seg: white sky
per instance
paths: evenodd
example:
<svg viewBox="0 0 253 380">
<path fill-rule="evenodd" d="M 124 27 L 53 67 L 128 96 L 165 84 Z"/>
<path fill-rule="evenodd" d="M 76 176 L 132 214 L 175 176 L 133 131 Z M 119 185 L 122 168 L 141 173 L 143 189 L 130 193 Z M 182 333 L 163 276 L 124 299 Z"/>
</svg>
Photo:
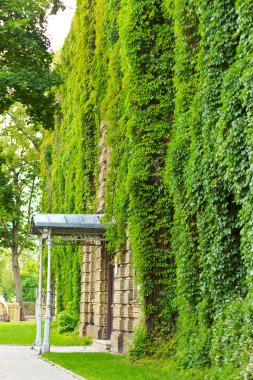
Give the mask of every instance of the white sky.
<svg viewBox="0 0 253 380">
<path fill-rule="evenodd" d="M 66 7 L 65 11 L 60 11 L 55 15 L 50 16 L 48 21 L 47 36 L 51 42 L 51 47 L 53 51 L 59 50 L 63 44 L 64 40 L 68 34 L 75 9 L 75 5 L 76 1 L 74 0 L 63 0 Z"/>
</svg>

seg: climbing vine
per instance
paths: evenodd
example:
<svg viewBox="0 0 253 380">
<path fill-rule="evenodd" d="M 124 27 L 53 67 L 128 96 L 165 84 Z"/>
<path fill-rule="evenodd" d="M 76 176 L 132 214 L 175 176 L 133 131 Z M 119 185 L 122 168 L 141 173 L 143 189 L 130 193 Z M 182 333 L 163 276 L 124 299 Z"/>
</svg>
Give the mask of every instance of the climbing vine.
<svg viewBox="0 0 253 380">
<path fill-rule="evenodd" d="M 173 51 L 174 42 L 172 18 L 160 1 L 121 1 L 122 6 L 119 20 L 123 62 L 122 66 L 124 74 L 123 81 L 127 92 L 124 104 L 124 112 L 126 116 L 126 133 L 129 151 L 128 170 L 125 186 L 128 193 L 128 205 L 127 209 L 129 232 L 133 253 L 133 259 L 137 272 L 137 278 L 141 285 L 140 293 L 143 299 L 143 308 L 145 315 L 147 332 L 151 334 L 160 329 L 165 329 L 164 333 L 168 333 L 169 323 L 173 323 L 173 309 L 171 305 L 173 298 L 173 273 L 174 261 L 171 255 L 170 242 L 171 203 L 163 181 L 165 162 L 173 114 L 173 104 L 174 90 L 172 81 Z"/>
</svg>

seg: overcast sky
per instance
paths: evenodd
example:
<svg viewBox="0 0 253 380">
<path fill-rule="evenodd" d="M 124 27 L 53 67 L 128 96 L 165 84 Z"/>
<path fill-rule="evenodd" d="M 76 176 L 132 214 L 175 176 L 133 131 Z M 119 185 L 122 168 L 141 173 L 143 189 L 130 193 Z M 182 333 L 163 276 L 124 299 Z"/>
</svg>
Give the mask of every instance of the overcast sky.
<svg viewBox="0 0 253 380">
<path fill-rule="evenodd" d="M 68 34 L 71 22 L 75 9 L 75 5 L 76 1 L 74 0 L 65 0 L 63 1 L 66 7 L 65 11 L 59 11 L 56 15 L 50 16 L 48 22 L 47 35 L 51 42 L 51 48 L 55 51 L 59 50 L 63 44 L 64 40 Z"/>
</svg>

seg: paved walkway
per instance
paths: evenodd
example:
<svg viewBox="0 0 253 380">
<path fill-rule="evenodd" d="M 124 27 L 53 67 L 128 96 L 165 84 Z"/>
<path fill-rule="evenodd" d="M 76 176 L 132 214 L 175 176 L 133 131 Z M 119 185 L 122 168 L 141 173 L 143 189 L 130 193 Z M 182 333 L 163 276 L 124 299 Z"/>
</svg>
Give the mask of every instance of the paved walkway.
<svg viewBox="0 0 253 380">
<path fill-rule="evenodd" d="M 29 346 L 5 345 L 0 345 L 0 380 L 70 380 L 77 379 L 81 380 L 85 379 L 56 365 L 53 365 L 41 358 L 36 351 Z M 83 347 L 57 347 L 51 346 L 51 352 L 79 352 L 92 351 L 91 348 L 84 349 Z"/>
</svg>

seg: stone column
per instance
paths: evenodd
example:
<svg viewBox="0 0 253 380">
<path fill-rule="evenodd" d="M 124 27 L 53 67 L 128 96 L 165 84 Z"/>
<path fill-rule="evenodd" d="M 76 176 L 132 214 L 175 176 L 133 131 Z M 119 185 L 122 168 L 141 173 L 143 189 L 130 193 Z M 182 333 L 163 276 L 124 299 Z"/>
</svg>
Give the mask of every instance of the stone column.
<svg viewBox="0 0 253 380">
<path fill-rule="evenodd" d="M 93 315 L 92 300 L 94 297 L 94 247 L 86 246 L 83 249 L 82 275 L 81 280 L 81 293 L 80 316 L 80 321 L 81 321 L 79 329 L 79 335 L 83 336 L 87 335 L 87 325 L 93 323 Z"/>
<path fill-rule="evenodd" d="M 93 316 L 93 320 L 86 327 L 86 334 L 91 336 L 95 339 L 106 339 L 107 333 L 107 323 L 108 301 L 108 283 L 107 279 L 108 261 L 107 254 L 105 250 L 102 246 L 95 247 L 94 256 L 94 263 L 95 265 L 93 273 L 94 275 L 91 282 L 94 286 L 94 292 L 90 293 L 94 294 L 94 298 L 90 300 L 92 310 L 94 311 Z M 98 240 L 97 244 L 101 244 Z M 92 277 L 92 271 L 91 274 Z"/>
<path fill-rule="evenodd" d="M 114 279 L 114 291 L 113 320 L 113 331 L 111 335 L 111 351 L 114 353 L 122 353 L 126 352 L 131 341 L 131 336 L 134 328 L 138 322 L 140 317 L 140 310 L 139 305 L 136 299 L 136 295 L 134 280 L 134 268 L 132 262 L 132 256 L 129 239 L 127 237 L 126 250 L 120 254 L 116 261 Z"/>
</svg>

